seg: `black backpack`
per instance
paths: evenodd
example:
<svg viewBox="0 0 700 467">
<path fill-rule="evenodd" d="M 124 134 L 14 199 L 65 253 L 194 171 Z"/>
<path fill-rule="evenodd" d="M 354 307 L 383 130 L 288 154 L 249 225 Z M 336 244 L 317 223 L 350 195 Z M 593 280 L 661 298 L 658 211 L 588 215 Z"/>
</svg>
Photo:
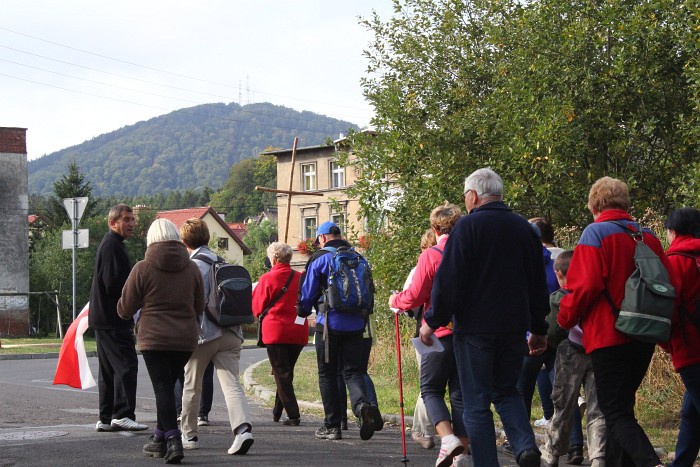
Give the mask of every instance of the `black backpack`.
<svg viewBox="0 0 700 467">
<path fill-rule="evenodd" d="M 693 310 L 689 310 L 681 303 L 679 307 L 679 313 L 681 325 L 685 327 L 685 321 L 688 320 L 700 331 L 700 297 L 694 297 L 694 306 Z M 695 254 L 678 252 L 672 252 L 667 254 L 668 257 L 674 255 L 687 257 L 694 260 L 699 273 L 700 273 L 700 256 Z"/>
<path fill-rule="evenodd" d="M 209 284 L 209 295 L 206 301 L 205 313 L 211 321 L 225 328 L 242 324 L 249 324 L 254 322 L 252 310 L 252 283 L 249 273 L 244 267 L 227 263 L 223 258 L 217 256 L 216 261 L 200 253 L 191 258 L 200 260 L 210 265 Z"/>
</svg>

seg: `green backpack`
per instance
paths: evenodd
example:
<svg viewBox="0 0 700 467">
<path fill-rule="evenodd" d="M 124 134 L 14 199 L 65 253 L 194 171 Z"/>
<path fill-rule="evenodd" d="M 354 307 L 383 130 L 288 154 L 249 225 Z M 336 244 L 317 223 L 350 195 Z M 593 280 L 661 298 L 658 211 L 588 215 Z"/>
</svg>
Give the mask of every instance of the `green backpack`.
<svg viewBox="0 0 700 467">
<path fill-rule="evenodd" d="M 619 331 L 639 341 L 650 343 L 663 343 L 669 340 L 671 332 L 671 320 L 675 306 L 675 290 L 670 281 L 668 271 L 660 259 L 643 241 L 643 231 L 641 227 L 636 231 L 621 222 L 609 221 L 619 226 L 635 241 L 636 245 L 634 256 L 635 269 L 625 283 L 625 293 L 621 304 L 618 308 L 606 289 L 604 293 L 613 309 L 613 313 L 616 317 L 615 328 Z"/>
</svg>

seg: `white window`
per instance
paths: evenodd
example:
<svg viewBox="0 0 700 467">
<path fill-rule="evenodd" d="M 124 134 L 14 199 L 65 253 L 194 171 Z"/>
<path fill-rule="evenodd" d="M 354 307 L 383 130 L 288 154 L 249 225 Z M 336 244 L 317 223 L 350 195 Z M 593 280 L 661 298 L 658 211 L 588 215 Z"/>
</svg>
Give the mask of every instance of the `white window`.
<svg viewBox="0 0 700 467">
<path fill-rule="evenodd" d="M 309 164 L 301 164 L 302 178 L 302 187 L 303 191 L 313 191 L 317 189 L 316 180 L 316 163 L 311 163 Z"/>
<path fill-rule="evenodd" d="M 317 221 L 316 217 L 307 217 L 303 219 L 304 229 L 303 236 L 303 240 L 311 239 L 315 239 L 317 228 Z"/>
<path fill-rule="evenodd" d="M 331 188 L 340 188 L 345 186 L 345 168 L 341 166 L 338 162 L 334 161 L 330 161 L 331 183 Z"/>
<path fill-rule="evenodd" d="M 218 248 L 225 250 L 228 250 L 228 238 L 218 238 L 217 244 Z"/>
<path fill-rule="evenodd" d="M 330 219 L 333 222 L 340 228 L 341 232 L 343 235 L 347 235 L 345 225 L 345 215 L 343 214 L 337 213 L 335 214 L 331 214 Z"/>
</svg>

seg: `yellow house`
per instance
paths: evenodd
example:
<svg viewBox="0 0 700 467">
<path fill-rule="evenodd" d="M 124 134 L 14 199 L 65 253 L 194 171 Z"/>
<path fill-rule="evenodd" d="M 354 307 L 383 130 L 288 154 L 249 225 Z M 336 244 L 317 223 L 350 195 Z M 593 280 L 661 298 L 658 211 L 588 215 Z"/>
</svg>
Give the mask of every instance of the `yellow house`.
<svg viewBox="0 0 700 467">
<path fill-rule="evenodd" d="M 284 193 L 277 193 L 278 231 L 279 239 L 289 244 L 295 251 L 292 264 L 297 266 L 306 264 L 307 257 L 299 252 L 299 243 L 307 240 L 314 241 L 316 234 L 317 226 L 328 220 L 335 222 L 340 228 L 343 236 L 353 241 L 365 233 L 364 223 L 359 219 L 359 201 L 348 197 L 345 191 L 357 181 L 358 175 L 352 167 L 343 167 L 338 163 L 339 151 L 351 152 L 346 139 L 339 139 L 333 144 L 296 148 L 294 168 L 292 165 L 292 149 L 265 152 L 264 155 L 274 155 L 277 159 L 277 190 L 290 191 L 290 177 L 293 171 L 291 190 L 302 194 L 292 194 L 288 220 L 287 215 L 289 196 Z M 317 197 L 311 193 L 323 195 Z"/>
<path fill-rule="evenodd" d="M 251 254 L 251 250 L 245 245 L 239 236 L 229 227 L 221 216 L 212 207 L 199 207 L 193 208 L 157 212 L 156 218 L 164 218 L 173 222 L 178 228 L 187 220 L 191 218 L 197 218 L 203 220 L 207 225 L 212 239 L 216 237 L 217 241 L 217 247 L 224 252 L 223 256 L 229 263 L 243 265 L 243 256 Z"/>
</svg>

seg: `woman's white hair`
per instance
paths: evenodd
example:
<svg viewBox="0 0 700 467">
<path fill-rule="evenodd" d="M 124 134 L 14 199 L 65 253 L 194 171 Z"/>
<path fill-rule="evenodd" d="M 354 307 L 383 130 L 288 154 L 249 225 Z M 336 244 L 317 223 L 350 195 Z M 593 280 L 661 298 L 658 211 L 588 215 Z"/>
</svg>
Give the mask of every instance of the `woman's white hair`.
<svg viewBox="0 0 700 467">
<path fill-rule="evenodd" d="M 154 243 L 172 240 L 182 241 L 178 230 L 174 223 L 167 219 L 159 218 L 153 221 L 147 233 L 147 247 Z"/>
<path fill-rule="evenodd" d="M 281 242 L 273 242 L 268 246 L 267 251 L 267 255 L 271 263 L 275 258 L 280 263 L 289 264 L 292 258 L 293 253 L 292 249 L 288 244 Z"/>
</svg>

